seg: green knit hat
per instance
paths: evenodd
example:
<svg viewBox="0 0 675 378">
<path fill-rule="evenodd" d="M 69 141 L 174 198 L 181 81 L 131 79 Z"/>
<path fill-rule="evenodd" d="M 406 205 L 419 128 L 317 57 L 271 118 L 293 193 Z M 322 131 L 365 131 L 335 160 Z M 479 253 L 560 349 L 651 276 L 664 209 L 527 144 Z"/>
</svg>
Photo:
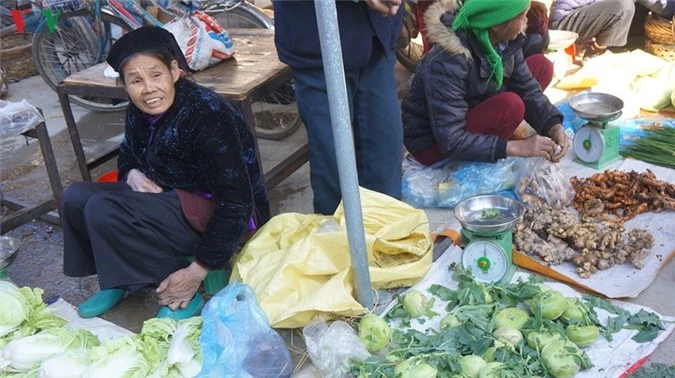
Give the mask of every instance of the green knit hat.
<svg viewBox="0 0 675 378">
<path fill-rule="evenodd" d="M 495 50 L 490 41 L 488 31 L 489 28 L 506 22 L 516 17 L 526 9 L 531 1 L 529 0 L 466 0 L 457 15 L 452 26 L 452 30 L 465 29 L 469 29 L 473 31 L 487 56 L 488 62 L 492 70 L 492 77 L 496 79 L 498 89 L 502 88 L 503 78 L 503 68 L 501 58 Z"/>
</svg>

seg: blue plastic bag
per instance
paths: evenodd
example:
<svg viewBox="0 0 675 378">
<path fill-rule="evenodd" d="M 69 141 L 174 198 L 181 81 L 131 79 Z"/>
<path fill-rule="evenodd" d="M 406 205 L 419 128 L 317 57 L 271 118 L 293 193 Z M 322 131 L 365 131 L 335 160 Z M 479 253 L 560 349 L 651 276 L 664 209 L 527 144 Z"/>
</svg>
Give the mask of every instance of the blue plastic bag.
<svg viewBox="0 0 675 378">
<path fill-rule="evenodd" d="M 203 326 L 200 344 L 203 354 L 203 367 L 198 377 L 225 378 L 284 378 L 291 377 L 293 370 L 292 361 L 285 343 L 281 336 L 270 327 L 267 317 L 258 304 L 255 294 L 248 285 L 233 282 L 208 301 L 202 313 Z"/>
</svg>

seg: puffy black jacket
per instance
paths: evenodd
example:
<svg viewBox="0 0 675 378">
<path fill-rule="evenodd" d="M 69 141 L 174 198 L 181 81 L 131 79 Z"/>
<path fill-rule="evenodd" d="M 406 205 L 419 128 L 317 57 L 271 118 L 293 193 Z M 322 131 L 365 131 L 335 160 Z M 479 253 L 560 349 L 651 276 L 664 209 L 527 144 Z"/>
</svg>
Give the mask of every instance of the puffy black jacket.
<svg viewBox="0 0 675 378">
<path fill-rule="evenodd" d="M 524 60 L 522 49 L 525 40 L 524 36 L 511 41 L 502 53 L 504 76 L 502 90 L 497 90 L 494 80 L 489 80 L 491 69 L 475 35 L 464 31 L 453 32 L 451 27 L 457 7 L 455 0 L 446 0 L 432 5 L 425 15 L 429 40 L 435 45 L 420 63 L 414 75 L 410 89 L 402 103 L 402 117 L 404 129 L 404 143 L 410 153 L 419 153 L 436 143 L 445 157 L 455 160 L 488 161 L 493 162 L 506 156 L 506 142 L 493 135 L 471 133 L 465 130 L 465 120 L 468 110 L 502 91 L 514 92 L 521 97 L 525 105 L 525 119 L 539 134 L 548 136 L 551 126 L 562 122 L 562 115 L 543 93 L 539 84 L 533 77 Z"/>
<path fill-rule="evenodd" d="M 181 77 L 175 84 L 176 92 L 174 103 L 152 127 L 147 116 L 131 102 L 127 110 L 125 136 L 120 148 L 118 163 L 119 176 L 124 179 L 131 169 L 138 169 L 164 189 L 182 189 L 192 192 L 211 193 L 215 212 L 195 248 L 194 257 L 213 269 L 222 269 L 237 250 L 255 208 L 263 222 L 270 218 L 269 203 L 263 177 L 256 156 L 254 138 L 242 114 L 229 99 Z"/>
</svg>

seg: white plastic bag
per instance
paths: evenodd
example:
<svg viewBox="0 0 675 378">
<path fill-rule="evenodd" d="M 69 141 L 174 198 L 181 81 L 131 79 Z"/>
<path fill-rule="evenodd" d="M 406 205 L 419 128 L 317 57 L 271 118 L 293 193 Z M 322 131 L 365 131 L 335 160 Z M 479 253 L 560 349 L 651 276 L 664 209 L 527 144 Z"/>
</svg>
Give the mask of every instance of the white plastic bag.
<svg viewBox="0 0 675 378">
<path fill-rule="evenodd" d="M 187 63 L 192 70 L 199 71 L 214 65 L 233 56 L 234 52 L 234 44 L 226 31 L 210 16 L 200 11 L 192 13 L 188 16 L 177 18 L 164 25 L 164 28 L 172 33 L 185 56 Z"/>
<path fill-rule="evenodd" d="M 16 136 L 21 134 L 24 132 L 29 130 L 44 121 L 44 119 L 37 109 L 24 99 L 20 102 L 12 102 L 0 100 L 0 138 Z"/>
<path fill-rule="evenodd" d="M 357 360 L 361 361 L 367 359 L 370 355 L 365 346 L 353 328 L 343 321 L 335 321 L 328 325 L 323 319 L 318 318 L 303 328 L 303 334 L 307 348 L 308 355 L 314 364 L 321 372 L 323 377 L 330 378 L 342 378 L 347 377 L 349 370 L 349 364 L 351 360 Z"/>
</svg>

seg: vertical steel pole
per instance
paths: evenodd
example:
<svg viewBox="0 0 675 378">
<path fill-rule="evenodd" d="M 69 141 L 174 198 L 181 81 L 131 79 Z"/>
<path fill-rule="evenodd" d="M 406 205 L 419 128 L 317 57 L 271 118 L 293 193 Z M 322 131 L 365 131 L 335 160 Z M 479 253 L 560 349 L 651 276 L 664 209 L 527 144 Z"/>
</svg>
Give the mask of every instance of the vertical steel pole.
<svg viewBox="0 0 675 378">
<path fill-rule="evenodd" d="M 315 5 L 324 71 L 326 79 L 332 126 L 339 173 L 340 186 L 344 205 L 353 276 L 358 301 L 366 308 L 372 308 L 373 300 L 367 255 L 357 172 L 353 136 L 342 55 L 335 0 L 314 0 Z"/>
</svg>

